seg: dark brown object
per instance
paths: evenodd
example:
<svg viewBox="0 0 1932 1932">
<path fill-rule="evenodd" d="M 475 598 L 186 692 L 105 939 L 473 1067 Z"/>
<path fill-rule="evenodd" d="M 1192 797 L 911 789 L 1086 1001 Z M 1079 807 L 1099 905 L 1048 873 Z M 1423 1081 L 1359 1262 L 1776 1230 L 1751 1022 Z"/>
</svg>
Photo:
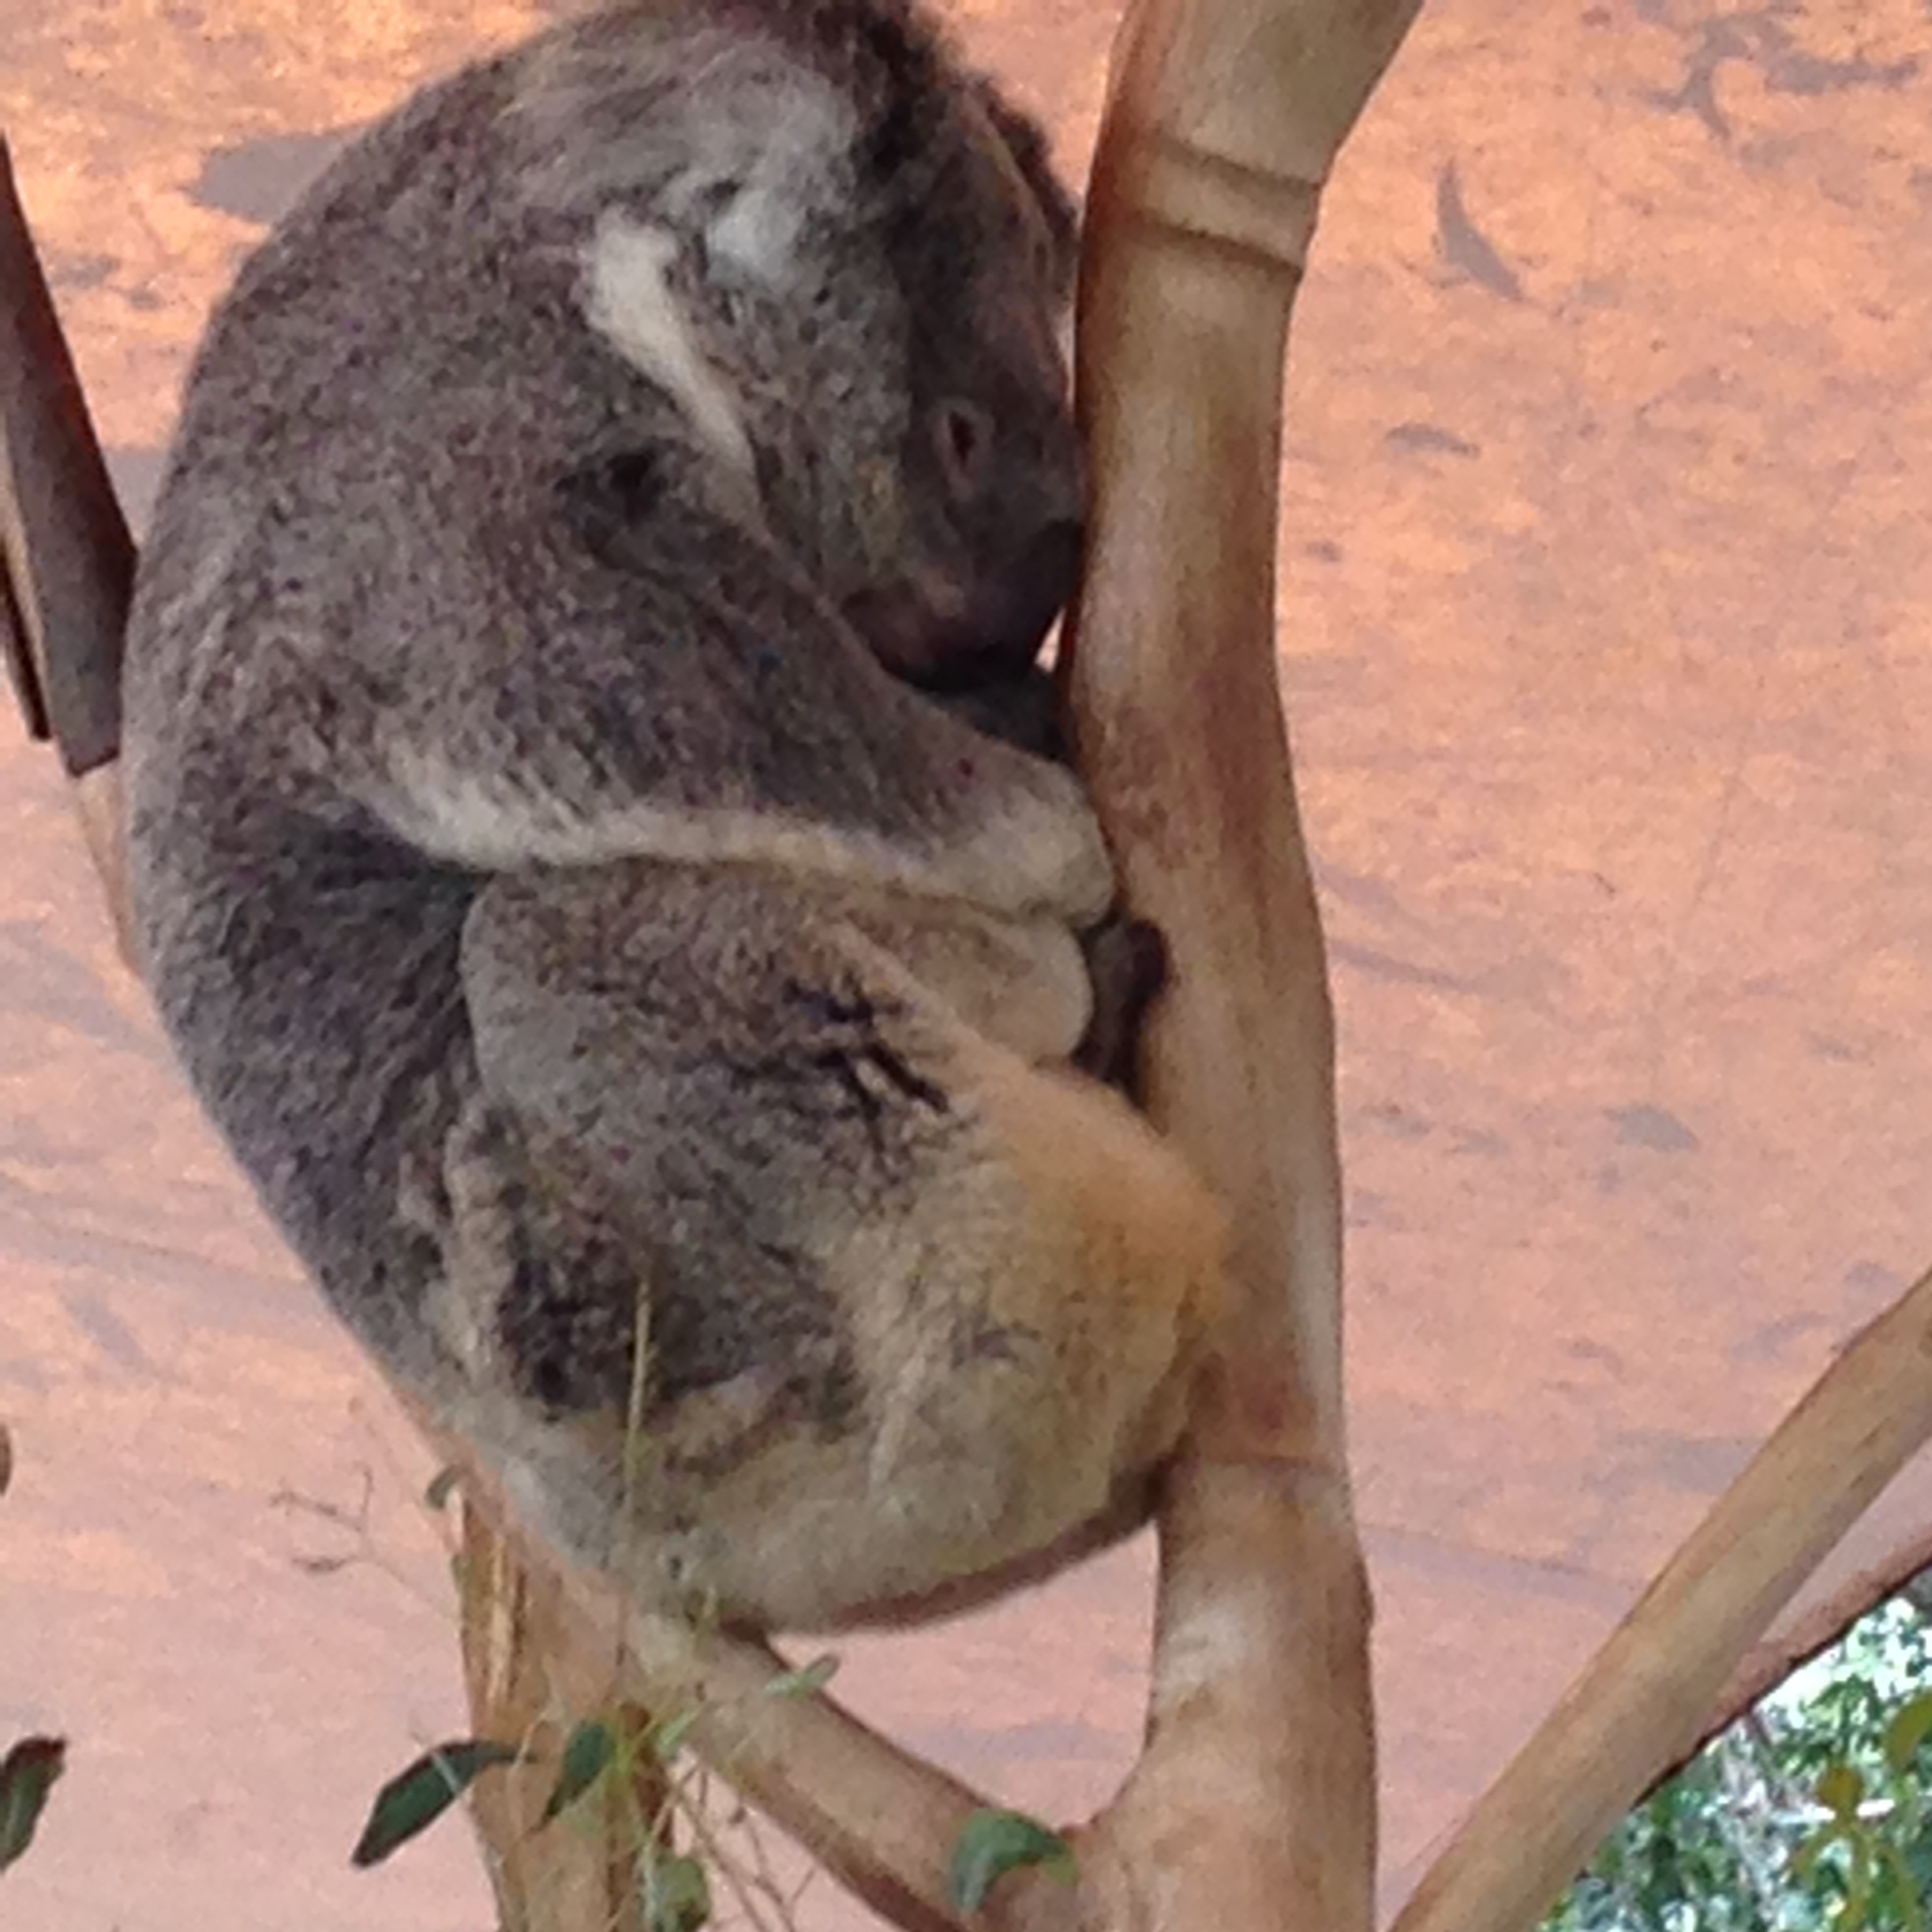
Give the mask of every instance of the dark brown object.
<svg viewBox="0 0 1932 1932">
<path fill-rule="evenodd" d="M 0 635 L 30 731 L 55 740 L 69 774 L 77 778 L 114 760 L 120 747 L 120 670 L 135 560 L 134 545 L 112 486 L 15 186 L 6 144 L 0 140 L 0 557 L 6 590 L 0 601 Z"/>
</svg>

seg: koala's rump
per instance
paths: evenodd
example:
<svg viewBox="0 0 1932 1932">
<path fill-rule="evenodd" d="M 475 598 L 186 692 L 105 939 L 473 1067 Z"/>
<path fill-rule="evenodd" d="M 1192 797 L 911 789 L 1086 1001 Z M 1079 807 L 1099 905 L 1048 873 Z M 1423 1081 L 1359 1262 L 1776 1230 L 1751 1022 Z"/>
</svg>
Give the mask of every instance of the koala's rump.
<svg viewBox="0 0 1932 1932">
<path fill-rule="evenodd" d="M 507 1487 L 560 1543 L 658 1601 L 697 1596 L 762 1624 L 829 1624 L 1023 1559 L 1111 1506 L 1121 1484 L 1166 1447 L 1216 1237 L 1196 1190 L 1145 1124 L 1103 1089 L 1037 1069 L 968 1020 L 1001 1011 L 1013 1031 L 1073 1042 L 1085 1018 L 1078 971 L 1042 933 L 999 934 L 976 916 L 739 869 L 636 864 L 492 881 L 471 911 L 462 956 L 480 1084 L 470 1126 L 451 1143 L 450 1267 L 438 1317 L 473 1393 L 463 1425 L 496 1450 Z"/>
</svg>

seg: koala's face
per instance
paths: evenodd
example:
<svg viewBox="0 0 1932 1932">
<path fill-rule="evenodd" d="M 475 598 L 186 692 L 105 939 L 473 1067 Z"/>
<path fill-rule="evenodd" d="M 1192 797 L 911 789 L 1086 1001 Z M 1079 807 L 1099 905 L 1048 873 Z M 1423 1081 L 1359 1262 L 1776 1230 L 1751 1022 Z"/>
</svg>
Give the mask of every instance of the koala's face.
<svg viewBox="0 0 1932 1932">
<path fill-rule="evenodd" d="M 848 613 L 881 661 L 897 674 L 933 688 L 956 688 L 1013 675 L 1033 661 L 1050 625 L 1078 584 L 1084 511 L 1083 474 L 1063 346 L 1069 314 L 1073 246 L 1072 213 L 1047 175 L 1031 128 L 989 112 L 930 205 L 901 235 L 893 267 L 903 294 L 907 400 L 897 461 L 895 567 L 846 600 Z"/>
<path fill-rule="evenodd" d="M 739 411 L 770 533 L 799 557 L 889 670 L 940 690 L 1008 678 L 1029 664 L 1078 581 L 1084 485 L 1065 359 L 1076 245 L 1073 210 L 1050 173 L 1038 131 L 930 47 L 910 39 L 882 64 L 873 49 L 841 89 L 806 69 L 786 68 L 761 104 L 767 137 L 709 198 L 691 300 L 710 313 L 707 340 Z"/>
<path fill-rule="evenodd" d="M 623 7 L 557 40 L 519 107 L 526 194 L 570 200 L 587 228 L 586 308 L 593 328 L 680 404 L 737 494 L 753 496 L 768 534 L 796 560 L 893 673 L 934 688 L 960 688 L 1009 677 L 1030 663 L 1078 578 L 1084 492 L 1065 356 L 1075 253 L 1073 211 L 1050 174 L 1039 133 L 955 61 L 919 15 L 896 0 L 741 0 L 743 21 L 713 18 L 665 43 L 657 19 L 680 0 L 661 0 L 650 12 Z M 732 13 L 734 0 L 683 0 L 708 16 Z"/>
</svg>

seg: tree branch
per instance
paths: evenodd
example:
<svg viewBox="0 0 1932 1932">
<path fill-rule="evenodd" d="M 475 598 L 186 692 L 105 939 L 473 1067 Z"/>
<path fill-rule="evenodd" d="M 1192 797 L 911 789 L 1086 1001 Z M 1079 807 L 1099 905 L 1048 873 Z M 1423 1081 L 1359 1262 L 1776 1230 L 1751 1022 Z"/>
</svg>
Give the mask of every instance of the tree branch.
<svg viewBox="0 0 1932 1932">
<path fill-rule="evenodd" d="M 120 738 L 120 665 L 136 550 L 110 481 L 15 186 L 8 149 L 0 138 L 0 638 L 28 729 L 58 743 L 124 957 L 131 956 L 118 757 Z"/>
<path fill-rule="evenodd" d="M 1660 1774 L 1659 1783 L 1801 1667 L 1840 1641 L 1851 1626 L 1885 1601 L 1907 1591 L 1913 1579 L 1932 1566 L 1932 1530 L 1926 1530 L 1888 1552 L 1881 1561 L 1850 1577 L 1776 1635 L 1754 1643 L 1727 1681 L 1689 1750 Z"/>
<path fill-rule="evenodd" d="M 1687 1754 L 1738 1663 L 1825 1556 L 1910 1458 L 1932 1436 L 1932 1273 L 1926 1275 L 1841 1354 L 1764 1445 L 1477 1807 L 1396 1920 L 1395 1932 L 1504 1932 L 1533 1926 L 1585 1863 L 1601 1838 L 1664 1769 Z"/>
<path fill-rule="evenodd" d="M 732 1633 L 634 1609 L 600 1578 L 566 1566 L 525 1533 L 497 1485 L 476 1465 L 466 1444 L 437 1428 L 410 1405 L 414 1418 L 460 1474 L 466 1511 L 465 1563 L 480 1560 L 495 1567 L 490 1576 L 464 1576 L 466 1659 L 492 1655 L 516 1674 L 549 1659 L 568 1672 L 574 1717 L 635 1705 L 662 1717 L 695 1716 L 687 1742 L 713 1769 L 807 1849 L 834 1878 L 907 1932 L 963 1932 L 963 1923 L 945 1902 L 946 1876 L 953 1847 L 969 1816 L 990 1800 L 873 1730 L 823 1693 L 773 1698 L 767 1687 L 789 1667 L 767 1644 Z M 539 1625 L 525 1632 L 470 1627 L 500 1616 L 519 1590 L 544 1592 Z M 473 1706 L 480 1717 L 503 1706 L 501 1692 L 473 1682 Z M 578 1919 L 562 1915 L 530 1921 L 545 1932 L 580 1932 Z M 519 1842 L 515 1835 L 492 1841 L 497 1856 Z M 1007 1927 L 1005 1917 L 979 1922 Z"/>
<path fill-rule="evenodd" d="M 1081 327 L 1082 407 L 1096 482 L 1088 581 L 1073 645 L 1070 687 L 1082 765 L 1119 858 L 1129 904 L 1164 930 L 1175 964 L 1174 983 L 1148 1033 L 1149 1106 L 1234 1212 L 1230 1305 L 1189 1443 L 1166 1489 L 1150 1744 L 1140 1766 L 1090 1837 L 1097 1920 L 1121 1928 L 1365 1926 L 1371 1920 L 1375 1803 L 1366 1583 L 1348 1494 L 1342 1379 L 1340 1181 L 1334 1114 L 1332 1022 L 1323 945 L 1278 692 L 1274 560 L 1278 536 L 1282 364 L 1287 328 L 1328 168 L 1417 9 L 1413 0 L 1178 0 L 1135 7 L 1123 27 L 1089 204 Z"/>
</svg>

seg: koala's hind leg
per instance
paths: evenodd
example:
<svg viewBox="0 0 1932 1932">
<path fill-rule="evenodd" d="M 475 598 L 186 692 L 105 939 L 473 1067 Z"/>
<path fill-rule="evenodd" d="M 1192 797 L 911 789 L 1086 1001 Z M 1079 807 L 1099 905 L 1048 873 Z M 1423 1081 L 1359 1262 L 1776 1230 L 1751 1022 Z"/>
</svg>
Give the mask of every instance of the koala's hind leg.
<svg viewBox="0 0 1932 1932">
<path fill-rule="evenodd" d="M 1077 1076 L 1039 1069 L 976 1028 L 880 943 L 894 934 L 930 966 L 944 956 L 942 907 L 886 908 L 750 870 L 635 865 L 492 881 L 473 908 L 462 959 L 481 1078 L 476 1119 L 453 1156 L 447 1320 L 463 1332 L 477 1385 L 469 1426 L 497 1452 L 511 1487 L 583 1556 L 618 1567 L 641 1597 L 695 1598 L 766 1626 L 829 1625 L 957 1592 L 963 1582 L 1024 1563 L 1115 1507 L 1174 1442 L 1220 1269 L 1219 1217 L 1177 1155 L 1115 1095 Z"/>
</svg>

